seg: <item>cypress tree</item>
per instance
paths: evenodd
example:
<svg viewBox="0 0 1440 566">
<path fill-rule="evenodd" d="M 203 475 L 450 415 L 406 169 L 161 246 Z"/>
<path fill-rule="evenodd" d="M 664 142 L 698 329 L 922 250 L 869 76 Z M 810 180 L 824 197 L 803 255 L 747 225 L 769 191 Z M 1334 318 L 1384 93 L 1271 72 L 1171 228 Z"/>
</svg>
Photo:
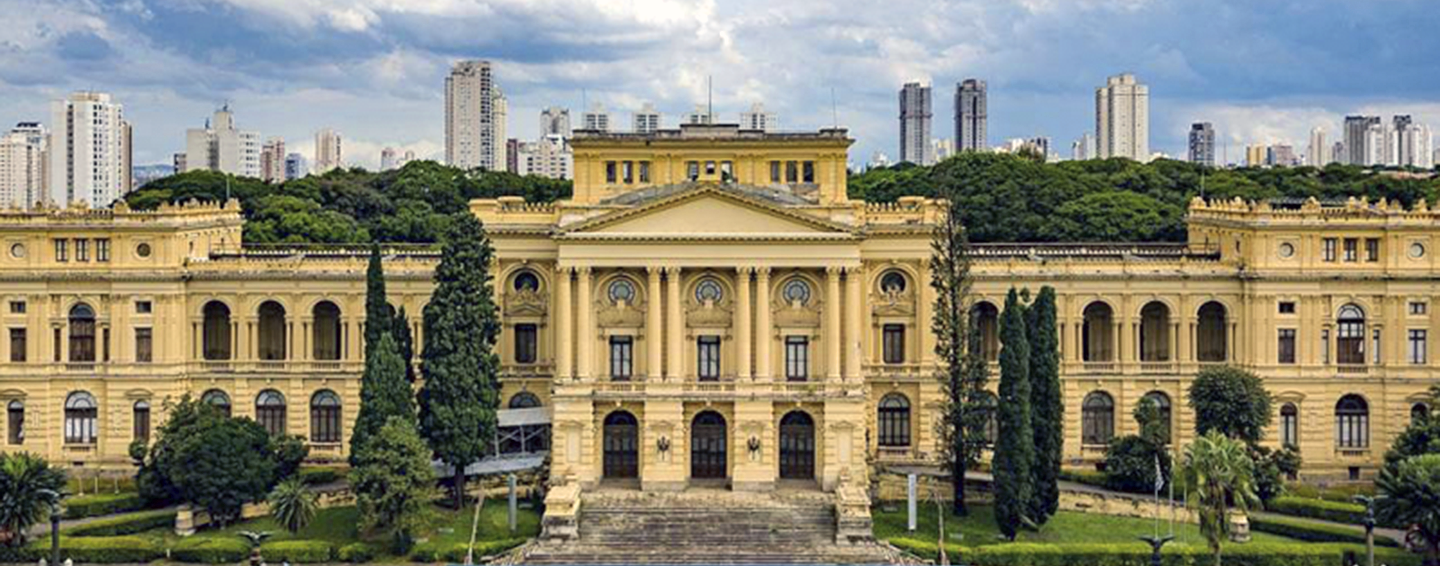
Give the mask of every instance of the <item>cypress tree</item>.
<svg viewBox="0 0 1440 566">
<path fill-rule="evenodd" d="M 404 361 L 405 375 L 406 381 L 410 383 L 415 382 L 414 361 L 415 354 L 414 349 L 413 333 L 410 326 L 407 311 L 402 305 L 392 320 L 393 328 L 393 334 L 395 338 L 399 356 Z"/>
<path fill-rule="evenodd" d="M 367 360 L 361 386 L 361 400 L 350 442 L 350 463 L 355 467 L 363 460 L 367 442 L 393 417 L 399 417 L 414 425 L 416 420 L 413 392 L 405 376 L 405 364 L 400 355 L 394 338 L 388 331 L 380 334 L 379 342 L 370 350 L 371 354 Z"/>
<path fill-rule="evenodd" d="M 372 243 L 366 277 L 366 318 L 364 328 L 364 349 L 366 362 L 372 357 L 371 351 L 379 341 L 380 336 L 391 328 L 392 307 L 388 303 L 379 243 Z"/>
<path fill-rule="evenodd" d="M 935 290 L 936 296 L 931 324 L 937 340 L 935 349 L 940 367 L 939 377 L 944 393 L 943 417 L 938 421 L 936 433 L 941 440 L 941 454 L 952 484 L 952 512 L 957 515 L 966 515 L 964 477 L 967 466 L 973 463 L 979 451 L 972 448 L 974 441 L 983 437 L 968 434 L 972 400 L 977 393 L 971 391 L 974 375 L 973 360 L 978 350 L 973 344 L 973 334 L 968 309 L 971 280 L 968 237 L 962 224 L 958 201 L 952 199 L 949 203 L 947 214 L 936 226 L 932 234 L 931 287 Z M 979 363 L 980 388 L 984 388 L 985 364 L 982 356 Z"/>
<path fill-rule="evenodd" d="M 1063 448 L 1063 398 L 1059 376 L 1059 357 L 1056 321 L 1056 294 L 1052 287 L 1044 286 L 1027 310 L 1029 320 L 1027 337 L 1030 350 L 1030 365 L 1031 405 L 1034 434 L 1035 464 L 1033 471 L 1034 493 L 1029 517 L 1037 524 L 1043 524 L 1057 511 L 1059 495 L 1058 484 Z"/>
<path fill-rule="evenodd" d="M 1029 521 L 1030 501 L 1033 493 L 1034 437 L 1030 404 L 1031 392 L 1029 377 L 1030 354 L 1027 339 L 1025 307 L 1020 301 L 1016 290 L 1012 288 L 1007 296 L 1000 323 L 1001 350 L 1000 355 L 1001 375 L 999 385 L 999 432 L 992 464 L 995 488 L 995 521 L 1001 532 L 1013 541 L 1019 528 Z"/>
<path fill-rule="evenodd" d="M 441 260 L 434 273 L 436 288 L 423 313 L 426 340 L 422 350 L 422 371 L 424 383 L 419 395 L 421 433 L 438 459 L 453 467 L 456 509 L 463 506 L 465 466 L 479 459 L 495 434 L 498 403 L 498 358 L 493 350 L 500 330 L 489 270 L 494 251 L 481 222 L 470 213 L 458 213 L 447 228 Z"/>
</svg>

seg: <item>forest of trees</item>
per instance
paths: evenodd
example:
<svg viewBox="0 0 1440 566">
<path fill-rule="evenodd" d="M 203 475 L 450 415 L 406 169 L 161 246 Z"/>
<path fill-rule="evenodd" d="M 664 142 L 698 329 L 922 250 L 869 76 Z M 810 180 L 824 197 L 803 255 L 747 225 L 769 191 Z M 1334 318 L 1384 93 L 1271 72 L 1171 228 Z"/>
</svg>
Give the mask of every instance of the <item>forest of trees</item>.
<svg viewBox="0 0 1440 566">
<path fill-rule="evenodd" d="M 1434 204 L 1440 179 L 1423 174 L 1374 173 L 1355 166 L 1217 169 L 1164 159 L 1147 164 L 1120 159 L 1041 163 L 1028 157 L 991 153 L 964 153 L 933 166 L 898 165 L 851 175 L 849 187 L 850 198 L 884 202 L 908 195 L 958 194 L 969 236 L 977 242 L 1179 242 L 1185 239 L 1184 215 L 1190 198 L 1202 194 L 1210 198 L 1268 199 L 1280 197 L 1334 199 L 1364 195 L 1373 201 L 1382 197 L 1408 205 L 1422 198 Z M 249 243 L 299 243 L 436 242 L 451 214 L 466 209 L 468 200 L 518 194 L 533 202 L 549 202 L 571 195 L 571 182 L 506 173 L 470 172 L 428 161 L 416 161 L 398 170 L 375 173 L 359 169 L 341 170 L 278 184 L 208 172 L 190 172 L 153 181 L 126 198 L 133 208 L 151 208 L 164 201 L 221 200 L 228 192 L 242 202 L 247 219 L 245 238 Z"/>
</svg>

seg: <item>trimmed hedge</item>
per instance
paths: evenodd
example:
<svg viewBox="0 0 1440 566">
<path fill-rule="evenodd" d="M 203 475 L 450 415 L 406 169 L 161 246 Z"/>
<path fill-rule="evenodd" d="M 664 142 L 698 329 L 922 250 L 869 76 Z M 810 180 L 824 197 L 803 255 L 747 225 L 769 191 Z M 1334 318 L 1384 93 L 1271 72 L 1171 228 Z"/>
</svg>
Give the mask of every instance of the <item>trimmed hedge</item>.
<svg viewBox="0 0 1440 566">
<path fill-rule="evenodd" d="M 1280 514 L 1317 519 L 1353 525 L 1363 525 L 1366 514 L 1365 508 L 1362 504 L 1331 501 L 1288 496 L 1281 496 L 1266 504 L 1266 510 Z M 1378 526 L 1403 529 L 1404 526 L 1390 524 L 1377 518 Z"/>
<path fill-rule="evenodd" d="M 969 548 L 946 543 L 946 552 L 953 563 L 963 563 L 975 566 L 1070 566 L 1081 564 L 1088 566 L 1150 566 L 1150 552 L 1148 546 L 1137 542 L 1133 544 L 1057 544 L 1013 543 Z M 1302 543 L 1280 544 L 1252 543 L 1227 547 L 1222 556 L 1225 566 L 1334 566 L 1341 563 L 1345 556 L 1364 556 L 1364 545 L 1325 543 Z M 1184 546 L 1167 546 L 1162 555 L 1163 566 L 1208 566 L 1214 562 L 1204 543 Z M 933 561 L 939 556 L 936 542 L 901 537 L 888 541 L 897 547 Z M 1377 560 L 1391 566 L 1419 566 L 1421 556 L 1390 548 L 1377 549 Z"/>
<path fill-rule="evenodd" d="M 331 560 L 334 554 L 334 548 L 329 542 L 316 540 L 288 540 L 265 543 L 261 547 L 261 555 L 264 561 L 271 563 L 284 562 L 303 564 L 323 563 Z"/>
<path fill-rule="evenodd" d="M 65 535 L 81 537 L 103 537 L 135 534 L 159 528 L 173 527 L 176 519 L 176 512 L 167 510 L 158 510 L 131 514 L 97 520 L 89 523 L 69 528 L 62 531 Z"/>
<path fill-rule="evenodd" d="M 67 519 L 75 519 L 106 515 L 140 510 L 145 507 L 145 500 L 137 493 L 122 493 L 118 494 L 95 494 L 65 499 L 63 517 Z"/>
<path fill-rule="evenodd" d="M 115 564 L 122 563 L 146 563 L 162 558 L 165 554 L 164 549 L 154 541 L 145 538 L 133 536 L 114 536 L 110 537 L 62 537 L 60 541 L 61 559 L 69 559 L 77 563 Z M 50 559 L 50 539 L 35 540 L 27 546 L 24 553 L 27 561 L 34 562 L 42 558 Z"/>
<path fill-rule="evenodd" d="M 340 561 L 357 564 L 369 562 L 375 558 L 378 554 L 378 550 L 372 545 L 365 543 L 358 542 L 345 545 L 338 550 L 337 557 Z"/>
<path fill-rule="evenodd" d="M 1280 517 L 1250 517 L 1251 530 L 1279 535 L 1294 539 L 1312 542 L 1333 542 L 1365 544 L 1365 536 L 1362 530 L 1327 524 L 1320 524 L 1303 520 Z M 1375 534 L 1375 544 L 1379 546 L 1400 547 L 1398 543 L 1388 537 Z"/>
<path fill-rule="evenodd" d="M 446 562 L 453 563 L 460 563 L 464 561 L 467 550 L 467 544 L 463 543 L 442 544 L 426 542 L 415 546 L 410 555 L 411 562 L 426 563 Z M 487 541 L 477 541 L 474 548 L 474 555 L 476 559 L 501 553 L 519 546 L 525 543 L 527 539 L 521 538 Z"/>
<path fill-rule="evenodd" d="M 1069 481 L 1108 489 L 1108 473 L 1089 469 L 1062 469 L 1059 475 L 1059 480 Z"/>
<path fill-rule="evenodd" d="M 313 467 L 311 468 L 301 468 L 298 473 L 300 480 L 307 485 L 320 485 L 332 483 L 337 481 L 344 477 L 344 470 L 334 467 Z"/>
<path fill-rule="evenodd" d="M 251 548 L 249 543 L 238 538 L 198 537 L 190 537 L 179 542 L 170 550 L 171 558 L 177 562 L 211 564 L 232 564 L 242 561 L 250 555 Z"/>
</svg>

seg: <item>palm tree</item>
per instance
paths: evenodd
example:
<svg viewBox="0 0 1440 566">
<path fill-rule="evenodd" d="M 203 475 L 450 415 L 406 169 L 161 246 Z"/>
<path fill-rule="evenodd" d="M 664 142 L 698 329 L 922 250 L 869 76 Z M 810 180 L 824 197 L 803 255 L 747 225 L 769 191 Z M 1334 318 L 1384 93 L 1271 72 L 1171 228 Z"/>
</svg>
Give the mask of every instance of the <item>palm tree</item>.
<svg viewBox="0 0 1440 566">
<path fill-rule="evenodd" d="M 18 453 L 0 457 L 0 540 L 11 546 L 19 546 L 24 544 L 27 532 L 31 526 L 45 519 L 49 512 L 55 493 L 61 492 L 66 484 L 66 477 L 63 471 L 51 467 L 43 458 L 27 453 Z"/>
<path fill-rule="evenodd" d="M 1215 566 L 1221 565 L 1221 542 L 1232 532 L 1228 515 L 1230 504 L 1247 513 L 1250 505 L 1259 503 L 1254 484 L 1254 464 L 1243 442 L 1225 436 L 1217 431 L 1212 431 L 1196 439 L 1186 449 L 1182 475 L 1183 481 L 1194 494 L 1189 499 L 1199 518 L 1201 534 L 1206 538 L 1215 559 Z"/>
<path fill-rule="evenodd" d="M 1377 488 L 1387 497 L 1380 500 L 1380 516 L 1393 524 L 1409 525 L 1408 540 L 1411 544 L 1423 548 L 1426 554 L 1425 566 L 1440 566 L 1440 489 L 1440 454 L 1426 454 L 1405 459 L 1394 466 L 1386 466 L 1377 481 Z"/>
<path fill-rule="evenodd" d="M 317 497 L 298 477 L 293 477 L 278 484 L 268 496 L 272 514 L 280 525 L 290 532 L 295 533 L 306 527 L 316 515 Z"/>
</svg>

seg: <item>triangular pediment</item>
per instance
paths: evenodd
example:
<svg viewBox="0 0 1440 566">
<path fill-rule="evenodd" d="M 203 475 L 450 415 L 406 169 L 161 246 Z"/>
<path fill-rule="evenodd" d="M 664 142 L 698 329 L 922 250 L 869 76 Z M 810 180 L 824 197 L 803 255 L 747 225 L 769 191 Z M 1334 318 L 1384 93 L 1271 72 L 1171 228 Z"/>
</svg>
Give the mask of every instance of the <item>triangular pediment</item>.
<svg viewBox="0 0 1440 566">
<path fill-rule="evenodd" d="M 796 211 L 787 210 L 782 206 L 735 194 L 727 190 L 715 188 L 699 188 L 694 190 L 597 217 L 570 228 L 569 233 L 604 234 L 671 234 L 801 235 L 849 233 L 848 227 Z"/>
</svg>

